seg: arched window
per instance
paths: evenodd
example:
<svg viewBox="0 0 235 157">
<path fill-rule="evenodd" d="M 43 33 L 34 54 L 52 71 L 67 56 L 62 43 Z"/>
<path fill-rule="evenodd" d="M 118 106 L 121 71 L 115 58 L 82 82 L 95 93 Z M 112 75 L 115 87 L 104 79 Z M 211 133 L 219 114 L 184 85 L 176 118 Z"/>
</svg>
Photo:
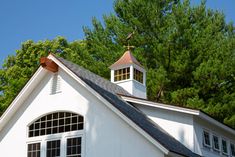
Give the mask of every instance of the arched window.
<svg viewBox="0 0 235 157">
<path fill-rule="evenodd" d="M 55 113 L 48 114 L 38 119 L 28 126 L 28 133 L 29 141 L 27 155 L 29 157 L 52 157 L 56 156 L 77 157 L 82 157 L 82 134 L 81 130 L 83 130 L 84 120 L 83 116 L 76 114 L 68 112 L 57 112 Z M 46 148 L 46 152 L 41 151 L 42 147 Z M 52 134 L 58 134 L 55 136 L 50 137 L 51 133 Z M 40 136 L 47 136 L 47 138 L 43 138 Z M 67 142 L 63 143 L 61 142 L 62 140 Z M 35 143 L 34 138 L 36 138 Z M 29 139 L 33 139 L 33 141 L 31 140 Z"/>
<path fill-rule="evenodd" d="M 77 114 L 66 112 L 59 112 L 50 114 L 44 116 L 32 123 L 29 127 L 29 137 L 41 136 L 46 135 L 59 133 L 72 131 L 79 130 L 83 129 L 83 117 Z"/>
</svg>

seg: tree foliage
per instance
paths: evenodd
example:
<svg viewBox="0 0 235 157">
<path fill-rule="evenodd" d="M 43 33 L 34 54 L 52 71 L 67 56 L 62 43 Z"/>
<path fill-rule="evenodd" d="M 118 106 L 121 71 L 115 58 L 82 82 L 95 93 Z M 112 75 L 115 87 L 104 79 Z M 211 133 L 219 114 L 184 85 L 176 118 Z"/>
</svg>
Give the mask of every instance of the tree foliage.
<svg viewBox="0 0 235 157">
<path fill-rule="evenodd" d="M 155 101 L 200 109 L 211 115 L 218 120 L 227 124 L 235 129 L 235 26 L 231 23 L 226 23 L 224 15 L 217 11 L 207 9 L 204 1 L 198 6 L 191 6 L 189 0 L 182 1 L 178 0 L 166 0 L 162 1 L 150 0 L 116 0 L 114 4 L 115 14 L 105 15 L 102 22 L 92 18 L 93 28 L 84 27 L 85 39 L 82 41 L 77 41 L 69 43 L 63 38 L 59 37 L 51 41 L 48 40 L 35 43 L 32 41 L 26 41 L 18 51 L 15 56 L 9 56 L 0 71 L 0 89 L 2 93 L 0 97 L 1 111 L 2 112 L 33 73 L 38 65 L 38 58 L 52 52 L 76 63 L 108 79 L 110 75 L 108 67 L 122 55 L 125 50 L 124 45 L 128 45 L 125 39 L 129 33 L 134 31 L 134 37 L 128 43 L 135 46 L 133 52 L 136 57 L 144 66 L 147 70 L 147 87 L 148 99 Z"/>
<path fill-rule="evenodd" d="M 0 98 L 0 114 L 2 114 L 7 107 L 15 97 L 39 66 L 39 58 L 47 56 L 51 52 L 56 55 L 60 57 L 66 58 L 71 61 L 89 69 L 95 72 L 97 64 L 94 64 L 94 61 L 92 61 L 92 58 L 85 49 L 85 43 L 82 41 L 75 41 L 69 44 L 66 39 L 62 37 L 58 37 L 55 39 L 50 41 L 50 40 L 36 42 L 36 43 L 31 40 L 29 40 L 23 43 L 22 44 L 20 49 L 16 51 L 16 55 L 10 56 L 5 60 L 5 62 L 0 70 L 0 89 L 1 93 Z"/>
<path fill-rule="evenodd" d="M 198 6 L 192 7 L 189 0 L 182 1 L 178 0 L 167 0 L 163 1 L 145 0 L 116 0 L 114 5 L 115 13 L 104 17 L 104 24 L 93 18 L 93 28 L 85 28 L 86 40 L 89 52 L 102 60 L 106 64 L 104 68 L 116 61 L 125 50 L 120 46 L 127 45 L 125 39 L 127 34 L 134 31 L 134 38 L 129 42 L 136 47 L 133 52 L 137 58 L 147 69 L 147 85 L 148 99 L 182 106 L 200 109 L 211 115 L 215 118 L 235 128 L 235 94 L 235 29 L 232 23 L 227 24 L 223 14 L 217 11 L 206 9 L 205 0 Z"/>
</svg>

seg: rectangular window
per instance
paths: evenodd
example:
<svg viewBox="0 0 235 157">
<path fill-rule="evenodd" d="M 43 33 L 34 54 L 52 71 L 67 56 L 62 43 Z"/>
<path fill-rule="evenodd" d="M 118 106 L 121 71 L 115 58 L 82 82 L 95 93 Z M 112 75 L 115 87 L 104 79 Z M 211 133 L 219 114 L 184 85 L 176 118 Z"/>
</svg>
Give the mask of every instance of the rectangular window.
<svg viewBox="0 0 235 157">
<path fill-rule="evenodd" d="M 203 131 L 203 145 L 207 147 L 211 147 L 210 136 L 209 132 L 205 131 Z"/>
<path fill-rule="evenodd" d="M 81 157 L 81 137 L 76 137 L 78 138 L 73 138 L 67 139 L 67 154 L 66 152 L 67 157 Z"/>
<path fill-rule="evenodd" d="M 231 143 L 230 145 L 230 149 L 231 155 L 233 157 L 235 157 L 235 145 Z"/>
<path fill-rule="evenodd" d="M 129 68 L 125 68 L 117 70 L 114 71 L 114 81 L 118 81 L 125 80 L 130 78 L 130 68 L 128 67 Z"/>
<path fill-rule="evenodd" d="M 47 143 L 47 147 L 46 154 L 47 152 L 47 157 L 59 157 L 60 155 L 60 140 L 56 140 L 52 141 L 48 141 Z"/>
<path fill-rule="evenodd" d="M 134 79 L 141 83 L 143 83 L 143 72 L 140 71 L 136 69 L 134 69 Z"/>
<path fill-rule="evenodd" d="M 222 140 L 222 153 L 226 155 L 228 154 L 227 141 L 223 139 Z"/>
<path fill-rule="evenodd" d="M 34 143 L 32 144 L 28 144 L 28 150 L 27 155 L 28 153 L 27 157 L 40 157 L 40 143 Z"/>
<path fill-rule="evenodd" d="M 213 135 L 213 149 L 217 151 L 220 151 L 219 139 L 218 136 Z"/>
</svg>

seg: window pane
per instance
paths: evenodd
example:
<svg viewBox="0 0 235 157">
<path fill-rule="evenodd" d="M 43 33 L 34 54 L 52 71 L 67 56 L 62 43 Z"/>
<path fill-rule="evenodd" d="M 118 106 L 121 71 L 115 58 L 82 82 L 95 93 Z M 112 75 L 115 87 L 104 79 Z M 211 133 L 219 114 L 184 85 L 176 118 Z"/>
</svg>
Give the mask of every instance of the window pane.
<svg viewBox="0 0 235 157">
<path fill-rule="evenodd" d="M 59 157 L 60 155 L 60 140 L 56 140 L 52 141 L 48 141 L 47 144 L 47 152 L 46 150 L 47 154 L 47 157 Z"/>
<path fill-rule="evenodd" d="M 114 81 L 119 81 L 129 79 L 130 68 L 128 67 L 129 68 L 125 68 L 117 70 L 114 71 Z"/>
<path fill-rule="evenodd" d="M 40 143 L 34 143 L 32 144 L 28 144 L 28 154 L 27 152 L 28 155 L 26 156 L 31 157 L 40 157 Z"/>
<path fill-rule="evenodd" d="M 81 137 L 76 137 L 78 138 L 73 138 L 67 139 L 67 150 L 66 148 L 67 152 L 66 153 L 67 157 L 76 157 L 81 156 Z"/>
<path fill-rule="evenodd" d="M 222 140 L 222 150 L 224 154 L 227 154 L 228 153 L 227 146 L 227 141 L 226 140 Z"/>
<path fill-rule="evenodd" d="M 204 131 L 203 134 L 203 138 L 204 146 L 210 146 L 211 145 L 210 142 L 210 136 L 208 132 L 206 131 Z"/>
<path fill-rule="evenodd" d="M 213 135 L 213 148 L 218 151 L 220 150 L 219 145 L 219 138 L 218 137 Z"/>
<path fill-rule="evenodd" d="M 134 69 L 134 79 L 139 82 L 142 83 L 143 83 L 143 73 L 140 71 L 136 69 Z"/>
<path fill-rule="evenodd" d="M 27 136 L 32 137 L 46 135 L 59 133 L 72 131 L 79 130 L 83 129 L 83 117 L 79 115 L 66 112 L 57 112 L 59 113 L 55 113 L 47 115 L 41 118 L 29 126 L 29 135 Z"/>
</svg>

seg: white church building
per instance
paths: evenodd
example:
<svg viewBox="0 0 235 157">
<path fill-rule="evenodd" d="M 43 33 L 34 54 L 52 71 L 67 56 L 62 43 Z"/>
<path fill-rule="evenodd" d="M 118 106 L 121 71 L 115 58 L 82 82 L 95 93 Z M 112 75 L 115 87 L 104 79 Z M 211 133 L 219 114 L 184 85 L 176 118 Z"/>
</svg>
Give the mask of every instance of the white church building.
<svg viewBox="0 0 235 157">
<path fill-rule="evenodd" d="M 128 49 L 117 62 L 110 66 L 111 72 L 111 82 L 77 65 L 62 58 L 57 57 L 52 54 L 40 60 L 41 65 L 10 105 L 0 119 L 0 156 L 3 157 L 201 157 L 235 157 L 235 130 L 217 121 L 202 111 L 153 102 L 146 100 L 146 72 L 144 68 L 135 58 Z"/>
</svg>

